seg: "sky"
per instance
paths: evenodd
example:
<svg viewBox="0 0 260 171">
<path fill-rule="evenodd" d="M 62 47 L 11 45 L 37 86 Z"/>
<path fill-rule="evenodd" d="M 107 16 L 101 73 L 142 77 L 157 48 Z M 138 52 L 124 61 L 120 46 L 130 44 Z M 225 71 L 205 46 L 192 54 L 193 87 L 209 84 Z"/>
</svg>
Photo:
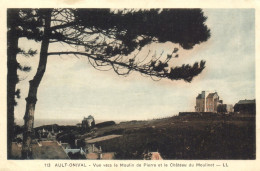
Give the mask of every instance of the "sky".
<svg viewBox="0 0 260 171">
<path fill-rule="evenodd" d="M 175 65 L 192 64 L 197 61 L 206 60 L 206 67 L 199 76 L 195 77 L 191 83 L 180 81 L 173 81 L 165 79 L 158 81 L 153 81 L 151 78 L 142 76 L 138 73 L 132 73 L 127 77 L 123 77 L 118 75 L 112 71 L 101 72 L 93 68 L 85 57 L 79 58 L 72 56 L 49 56 L 46 71 L 39 88 L 35 113 L 35 121 L 45 119 L 55 120 L 60 119 L 76 120 L 80 121 L 85 117 L 92 115 L 97 120 L 142 120 L 167 117 L 176 115 L 180 112 L 190 111 L 194 111 L 195 102 L 196 96 L 204 90 L 214 92 L 216 91 L 225 104 L 234 104 L 243 99 L 255 99 L 255 21 L 253 9 L 203 9 L 204 13 L 208 18 L 205 24 L 211 29 L 211 37 L 208 41 L 195 46 L 192 50 L 179 49 L 179 59 L 174 59 Z M 21 89 L 21 98 L 17 100 L 18 104 L 15 108 L 15 120 L 19 123 L 23 118 L 25 111 L 25 99 L 28 93 L 29 81 L 33 78 L 38 64 L 38 56 L 27 58 L 19 56 L 18 60 L 21 64 L 31 66 L 32 70 L 28 73 L 19 72 L 20 83 L 16 87 Z M 151 44 L 148 48 L 158 52 L 162 51 L 169 52 L 178 45 L 167 42 L 164 44 Z M 19 39 L 19 45 L 25 49 L 40 49 L 40 44 L 24 39 Z M 50 45 L 50 51 L 54 51 L 57 49 L 68 48 L 64 45 L 58 44 Z"/>
</svg>

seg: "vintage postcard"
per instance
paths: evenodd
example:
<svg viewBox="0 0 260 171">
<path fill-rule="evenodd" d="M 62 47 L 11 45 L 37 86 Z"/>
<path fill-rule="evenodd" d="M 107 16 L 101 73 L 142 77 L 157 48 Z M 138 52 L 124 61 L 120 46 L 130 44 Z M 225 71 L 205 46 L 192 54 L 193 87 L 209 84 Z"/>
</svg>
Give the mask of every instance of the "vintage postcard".
<svg viewBox="0 0 260 171">
<path fill-rule="evenodd" d="M 226 4 L 206 4 L 198 6 L 192 4 L 184 6 L 171 2 L 158 4 L 154 1 L 145 1 L 138 5 L 127 5 L 127 2 L 117 3 L 110 1 L 89 4 L 83 1 L 75 1 L 63 0 L 40 4 L 30 1 L 11 3 L 5 3 L 1 13 L 3 17 L 1 40 L 5 46 L 1 50 L 2 57 L 1 94 L 3 103 L 1 121 L 1 169 L 6 170 L 72 170 L 114 170 L 137 169 L 161 170 L 174 169 L 201 170 L 258 170 L 258 123 L 257 116 L 258 111 L 257 80 L 258 51 L 257 26 L 258 3 L 254 1 L 244 1 L 238 4 L 232 1 Z"/>
</svg>

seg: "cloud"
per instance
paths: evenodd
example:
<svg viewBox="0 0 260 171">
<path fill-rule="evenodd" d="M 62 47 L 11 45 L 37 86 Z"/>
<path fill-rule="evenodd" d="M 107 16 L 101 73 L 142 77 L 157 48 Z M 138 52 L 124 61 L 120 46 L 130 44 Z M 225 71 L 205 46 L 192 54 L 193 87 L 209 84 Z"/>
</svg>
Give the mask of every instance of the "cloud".
<svg viewBox="0 0 260 171">
<path fill-rule="evenodd" d="M 210 27 L 212 36 L 209 41 L 197 46 L 192 50 L 179 49 L 180 57 L 174 60 L 174 65 L 180 65 L 184 63 L 188 63 L 193 64 L 195 61 L 206 60 L 206 68 L 199 76 L 195 77 L 192 83 L 186 83 L 183 81 L 172 81 L 164 79 L 158 82 L 154 81 L 135 72 L 127 77 L 123 77 L 119 76 L 112 71 L 100 72 L 91 67 L 86 58 L 77 58 L 74 56 L 51 56 L 48 60 L 47 69 L 39 88 L 38 93 L 38 100 L 35 113 L 35 118 L 58 118 L 62 119 L 73 118 L 77 119 L 92 114 L 99 119 L 147 119 L 156 118 L 174 115 L 181 111 L 194 111 L 195 101 L 197 94 L 204 90 L 217 91 L 224 102 L 233 104 L 242 99 L 251 99 L 255 98 L 255 60 L 254 43 L 255 39 L 254 30 L 254 9 L 208 9 L 204 11 L 208 18 L 206 24 Z M 37 65 L 37 57 L 29 62 L 32 66 L 34 70 L 26 80 L 17 85 L 22 88 L 22 98 L 16 108 L 16 118 L 22 119 L 25 109 L 25 100 L 28 90 L 28 82 L 32 77 Z M 165 48 L 165 54 L 167 54 L 167 49 L 174 48 L 175 44 L 168 43 L 156 46 L 155 43 L 149 47 L 159 52 Z M 62 45 L 50 47 L 53 51 L 58 48 L 62 48 Z"/>
</svg>

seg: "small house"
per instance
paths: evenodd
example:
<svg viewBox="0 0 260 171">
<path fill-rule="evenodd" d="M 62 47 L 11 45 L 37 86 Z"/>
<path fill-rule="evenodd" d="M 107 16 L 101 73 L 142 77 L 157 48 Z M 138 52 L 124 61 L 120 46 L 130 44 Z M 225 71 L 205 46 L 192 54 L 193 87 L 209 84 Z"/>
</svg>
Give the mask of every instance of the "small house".
<svg viewBox="0 0 260 171">
<path fill-rule="evenodd" d="M 234 112 L 248 114 L 256 114 L 256 103 L 254 98 L 254 100 L 250 100 L 244 99 L 246 100 L 241 100 L 237 103 L 235 104 L 234 108 Z"/>
</svg>

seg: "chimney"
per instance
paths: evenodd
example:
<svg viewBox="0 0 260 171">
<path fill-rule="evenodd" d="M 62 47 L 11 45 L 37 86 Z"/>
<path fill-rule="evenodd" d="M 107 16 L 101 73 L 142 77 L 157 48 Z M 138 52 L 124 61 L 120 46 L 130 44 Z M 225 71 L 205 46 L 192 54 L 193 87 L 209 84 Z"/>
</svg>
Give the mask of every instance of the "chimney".
<svg viewBox="0 0 260 171">
<path fill-rule="evenodd" d="M 205 91 L 202 91 L 201 96 L 202 94 L 202 98 L 205 98 Z"/>
</svg>

